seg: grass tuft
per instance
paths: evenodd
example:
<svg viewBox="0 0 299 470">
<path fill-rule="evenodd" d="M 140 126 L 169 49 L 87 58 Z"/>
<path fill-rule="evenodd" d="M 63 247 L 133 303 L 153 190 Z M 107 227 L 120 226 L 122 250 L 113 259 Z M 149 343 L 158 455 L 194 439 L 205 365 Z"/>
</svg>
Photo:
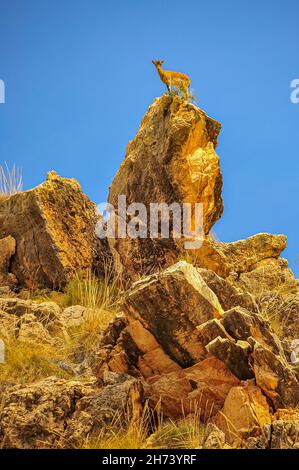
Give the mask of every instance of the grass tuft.
<svg viewBox="0 0 299 470">
<path fill-rule="evenodd" d="M 4 161 L 4 165 L 0 165 L 0 201 L 5 199 L 10 196 L 18 192 L 22 192 L 23 185 L 22 170 L 17 167 L 14 164 L 11 170 Z"/>
</svg>

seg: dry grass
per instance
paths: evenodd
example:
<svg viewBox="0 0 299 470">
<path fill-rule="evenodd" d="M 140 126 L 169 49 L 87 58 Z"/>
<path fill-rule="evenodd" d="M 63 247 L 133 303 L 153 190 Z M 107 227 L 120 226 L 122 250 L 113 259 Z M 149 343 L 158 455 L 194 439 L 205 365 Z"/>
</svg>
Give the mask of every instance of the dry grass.
<svg viewBox="0 0 299 470">
<path fill-rule="evenodd" d="M 14 164 L 11 170 L 4 161 L 4 165 L 0 165 L 0 201 L 5 199 L 10 196 L 18 192 L 22 191 L 23 185 L 22 170 L 17 167 Z"/>
<path fill-rule="evenodd" d="M 117 280 L 114 278 L 111 266 L 107 265 L 105 268 L 105 273 L 103 277 L 99 279 L 89 270 L 85 273 L 77 272 L 65 288 L 65 303 L 67 306 L 76 305 L 81 305 L 87 308 L 93 309 L 102 308 L 110 308 L 117 302 L 119 295 L 119 290 L 117 286 Z"/>
<path fill-rule="evenodd" d="M 192 449 L 197 448 L 201 445 L 204 434 L 204 426 L 199 420 L 199 416 L 196 414 L 189 418 L 185 418 L 177 422 L 170 420 L 164 420 L 161 414 L 157 415 L 157 410 L 151 410 L 146 403 L 141 417 L 137 422 L 130 422 L 129 415 L 124 423 L 117 423 L 118 417 L 111 425 L 112 428 L 119 428 L 115 431 L 107 432 L 106 428 L 105 433 L 101 432 L 95 437 L 87 437 L 81 445 L 82 448 L 89 449 L 148 449 L 152 448 L 157 449 Z"/>
<path fill-rule="evenodd" d="M 6 363 L 0 366 L 0 380 L 6 380 L 18 383 L 28 383 L 54 374 L 63 377 L 69 377 L 71 373 L 58 365 L 61 361 L 72 369 L 83 361 L 93 357 L 98 347 L 102 332 L 119 311 L 118 303 L 120 292 L 116 286 L 116 281 L 108 267 L 102 279 L 96 278 L 90 271 L 83 275 L 77 273 L 67 286 L 65 293 L 52 293 L 43 291 L 27 293 L 27 298 L 36 301 L 42 302 L 55 300 L 63 308 L 72 305 L 81 305 L 87 308 L 84 320 L 79 326 L 71 327 L 57 333 L 55 337 L 55 346 L 29 342 L 19 341 L 16 334 L 6 335 L 4 339 L 6 348 Z"/>
<path fill-rule="evenodd" d="M 269 321 L 272 327 L 275 332 L 280 338 L 284 337 L 285 328 L 292 319 L 296 314 L 297 308 L 296 299 L 298 299 L 298 293 L 292 293 L 286 294 L 283 290 L 281 295 L 277 292 L 266 292 L 258 297 L 259 312 L 265 319 Z"/>
<path fill-rule="evenodd" d="M 19 341 L 15 338 L 11 337 L 5 341 L 5 363 L 0 365 L 0 381 L 21 384 L 27 384 L 51 375 L 55 375 L 64 378 L 71 376 L 66 371 L 59 367 L 56 360 L 62 359 L 61 358 L 55 347 L 45 344 L 38 344 L 30 342 Z"/>
</svg>

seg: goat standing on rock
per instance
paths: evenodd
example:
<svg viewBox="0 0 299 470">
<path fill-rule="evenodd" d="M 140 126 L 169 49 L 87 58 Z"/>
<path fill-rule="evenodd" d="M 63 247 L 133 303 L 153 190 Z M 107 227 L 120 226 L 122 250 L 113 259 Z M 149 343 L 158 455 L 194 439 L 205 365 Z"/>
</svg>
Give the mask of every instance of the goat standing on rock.
<svg viewBox="0 0 299 470">
<path fill-rule="evenodd" d="M 163 83 L 166 85 L 169 92 L 171 91 L 171 85 L 181 91 L 183 96 L 187 99 L 189 95 L 190 79 L 188 76 L 182 73 L 173 71 L 163 70 L 162 68 L 163 60 L 153 60 L 152 63 L 154 64 Z"/>
</svg>

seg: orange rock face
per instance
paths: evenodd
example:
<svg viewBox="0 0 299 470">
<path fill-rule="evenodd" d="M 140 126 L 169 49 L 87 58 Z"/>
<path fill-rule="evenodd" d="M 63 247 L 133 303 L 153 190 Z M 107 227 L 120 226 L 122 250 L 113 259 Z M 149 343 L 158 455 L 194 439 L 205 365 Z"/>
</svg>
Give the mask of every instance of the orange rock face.
<svg viewBox="0 0 299 470">
<path fill-rule="evenodd" d="M 222 408 L 226 397 L 232 387 L 238 385 L 239 381 L 226 367 L 223 363 L 214 357 L 211 356 L 189 368 L 167 374 L 153 377 L 147 381 L 149 385 L 146 392 L 150 400 L 151 405 L 155 408 L 160 406 L 165 416 L 176 418 L 186 416 L 191 413 L 197 413 L 205 421 L 209 419 Z"/>
<path fill-rule="evenodd" d="M 271 418 L 268 404 L 265 396 L 263 396 L 260 389 L 253 385 L 247 385 L 234 387 L 229 391 L 222 410 L 216 415 L 213 421 L 225 434 L 227 442 L 234 447 L 242 447 L 242 441 L 246 441 L 247 437 L 257 437 L 262 433 L 265 426 L 271 424 Z"/>
<path fill-rule="evenodd" d="M 139 202 L 144 204 L 149 212 L 151 203 L 178 203 L 203 204 L 203 216 L 204 234 L 208 233 L 213 225 L 221 215 L 223 210 L 222 195 L 222 177 L 219 164 L 219 159 L 215 151 L 217 140 L 221 125 L 209 117 L 197 107 L 178 97 L 163 96 L 155 100 L 144 117 L 136 135 L 127 148 L 126 155 L 110 187 L 109 202 L 117 209 L 119 195 L 125 195 L 127 204 Z M 135 239 L 125 238 L 109 241 L 112 250 L 121 267 L 125 269 L 127 275 L 134 278 L 142 273 L 147 274 L 161 267 L 168 266 L 176 261 L 182 248 L 175 238 L 163 239 Z"/>
<path fill-rule="evenodd" d="M 45 182 L 31 190 L 13 195 L 0 203 L 0 238 L 10 234 L 16 241 L 16 250 L 10 266 L 10 271 L 16 276 L 19 283 L 31 288 L 39 287 L 62 288 L 74 271 L 91 268 L 95 265 L 99 249 L 99 242 L 95 234 L 95 226 L 99 217 L 96 213 L 96 206 L 84 195 L 78 182 L 72 179 L 62 178 L 52 171 Z"/>
</svg>

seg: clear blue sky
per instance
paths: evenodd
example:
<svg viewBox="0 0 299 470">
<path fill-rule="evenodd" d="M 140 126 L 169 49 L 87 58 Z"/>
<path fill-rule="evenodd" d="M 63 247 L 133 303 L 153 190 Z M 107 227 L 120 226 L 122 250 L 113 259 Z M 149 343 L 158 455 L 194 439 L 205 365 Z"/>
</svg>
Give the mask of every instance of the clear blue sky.
<svg viewBox="0 0 299 470">
<path fill-rule="evenodd" d="M 49 170 L 54 169 L 62 175 L 77 178 L 88 195 L 97 203 L 106 200 L 109 185 L 124 155 L 126 144 L 134 135 L 143 115 L 155 97 L 165 91 L 150 60 L 163 57 L 168 68 L 189 73 L 200 106 L 210 115 L 222 122 L 223 128 L 218 147 L 224 179 L 223 191 L 225 211 L 215 230 L 220 240 L 231 241 L 264 231 L 288 234 L 288 248 L 285 253 L 293 269 L 299 274 L 298 212 L 299 154 L 299 106 L 290 102 L 290 81 L 299 77 L 298 45 L 299 41 L 299 0 L 212 0 L 167 1 L 155 0 L 0 0 L 0 78 L 6 83 L 6 104 L 0 104 L 0 162 L 15 163 L 23 168 L 25 189 L 41 182 Z"/>
</svg>

